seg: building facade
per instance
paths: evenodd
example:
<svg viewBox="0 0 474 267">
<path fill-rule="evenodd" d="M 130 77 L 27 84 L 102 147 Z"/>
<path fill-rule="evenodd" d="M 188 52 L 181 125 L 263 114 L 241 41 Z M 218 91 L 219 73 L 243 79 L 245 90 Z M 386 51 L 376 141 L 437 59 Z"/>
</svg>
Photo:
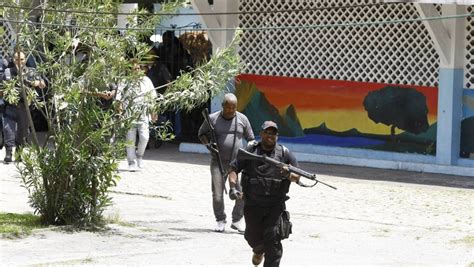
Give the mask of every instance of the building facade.
<svg viewBox="0 0 474 267">
<path fill-rule="evenodd" d="M 235 81 L 235 92 L 239 99 L 239 110 L 248 116 L 256 133 L 263 120 L 274 120 L 281 126 L 280 141 L 296 152 L 299 160 L 305 161 L 474 176 L 474 19 L 472 15 L 474 8 L 470 1 L 416 1 L 334 0 L 286 0 L 264 1 L 243 0 L 191 1 L 195 12 L 219 14 L 200 16 L 204 28 L 212 28 L 208 33 L 214 50 L 227 45 L 233 37 L 236 26 L 244 29 L 239 53 L 245 66 L 242 74 Z M 14 39 L 14 32 L 9 24 L 0 21 L 2 36 L 0 43 L 0 56 L 6 54 Z M 199 144 L 181 143 L 180 151 L 199 152 L 207 151 Z M 211 110 L 220 108 L 220 98 L 213 99 Z"/>
<path fill-rule="evenodd" d="M 248 116 L 256 132 L 262 121 L 270 119 L 277 121 L 282 127 L 280 140 L 297 153 L 299 159 L 307 161 L 474 176 L 474 22 L 472 5 L 420 3 L 386 3 L 378 1 L 284 1 L 257 1 L 241 0 L 236 4 L 218 5 L 210 8 L 195 5 L 199 11 L 239 11 L 238 17 L 214 22 L 209 18 L 209 27 L 238 26 L 244 30 L 239 54 L 246 67 L 235 83 L 239 102 L 239 109 Z M 201 150 L 185 143 L 181 149 L 188 152 Z M 224 40 L 223 33 L 217 33 L 214 40 Z"/>
</svg>

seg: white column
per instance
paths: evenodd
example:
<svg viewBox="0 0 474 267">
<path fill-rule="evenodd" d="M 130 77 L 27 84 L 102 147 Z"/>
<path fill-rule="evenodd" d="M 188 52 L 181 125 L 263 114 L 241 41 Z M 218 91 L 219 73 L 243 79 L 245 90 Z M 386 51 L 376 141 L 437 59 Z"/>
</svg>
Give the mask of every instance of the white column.
<svg viewBox="0 0 474 267">
<path fill-rule="evenodd" d="M 208 15 L 200 16 L 207 28 L 221 28 L 224 30 L 208 31 L 208 35 L 212 44 L 214 54 L 218 48 L 222 49 L 231 43 L 235 30 L 225 30 L 223 28 L 234 28 L 238 26 L 238 15 L 232 15 L 222 14 L 220 15 Z M 193 0 L 191 1 L 194 11 L 202 13 L 211 13 L 234 12 L 238 11 L 239 0 L 215 0 L 214 5 L 210 6 L 207 1 L 199 0 Z M 214 96 L 211 102 L 211 112 L 213 112 L 221 109 L 221 103 L 224 95 Z M 229 81 L 228 88 L 234 88 L 234 81 Z"/>
<path fill-rule="evenodd" d="M 220 23 L 223 30 L 218 33 L 221 37 L 221 42 L 220 46 L 224 47 L 230 44 L 234 35 L 235 30 L 231 30 L 238 26 L 238 15 L 232 14 L 222 14 L 217 18 Z M 232 0 L 231 1 L 227 0 L 228 1 L 215 1 L 215 8 L 216 12 L 234 12 L 238 11 L 238 1 Z"/>
<path fill-rule="evenodd" d="M 118 11 L 121 13 L 130 13 L 134 10 L 138 9 L 138 3 L 128 3 L 126 4 L 120 4 L 119 9 Z M 128 23 L 127 16 L 128 15 L 118 15 L 117 18 L 117 24 L 119 29 L 121 29 L 126 28 Z"/>
<path fill-rule="evenodd" d="M 199 0 L 193 0 L 191 1 L 194 11 L 202 13 L 211 13 L 234 12 L 238 11 L 238 5 L 239 1 L 235 0 L 218 0 L 214 1 L 214 5 L 210 6 L 207 1 Z M 201 16 L 202 20 L 207 28 L 217 28 L 215 29 L 223 28 L 234 28 L 238 26 L 238 15 L 232 15 L 223 14 L 219 15 L 207 15 Z M 215 31 L 209 31 L 208 35 L 212 43 L 214 52 L 219 48 L 226 47 L 231 41 L 235 31 L 233 30 L 219 30 Z"/>
</svg>

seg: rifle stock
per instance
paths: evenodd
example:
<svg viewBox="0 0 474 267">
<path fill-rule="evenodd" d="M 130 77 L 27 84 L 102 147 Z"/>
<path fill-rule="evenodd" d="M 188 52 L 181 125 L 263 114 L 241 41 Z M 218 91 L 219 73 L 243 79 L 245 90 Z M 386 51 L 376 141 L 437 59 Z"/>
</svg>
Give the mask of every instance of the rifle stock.
<svg viewBox="0 0 474 267">
<path fill-rule="evenodd" d="M 237 156 L 237 159 L 242 160 L 256 160 L 268 163 L 278 168 L 282 168 L 286 166 L 289 170 L 289 172 L 294 173 L 311 180 L 318 182 L 331 188 L 335 190 L 337 190 L 337 188 L 321 181 L 316 178 L 316 174 L 310 173 L 298 168 L 278 161 L 272 158 L 265 155 L 257 155 L 249 152 L 240 148 L 239 148 Z"/>
</svg>

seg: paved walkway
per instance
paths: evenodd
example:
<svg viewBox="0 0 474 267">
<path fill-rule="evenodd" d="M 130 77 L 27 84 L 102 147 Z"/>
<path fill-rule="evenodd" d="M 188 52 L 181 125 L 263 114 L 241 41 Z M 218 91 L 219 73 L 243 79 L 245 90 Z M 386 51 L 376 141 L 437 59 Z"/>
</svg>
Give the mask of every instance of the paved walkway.
<svg viewBox="0 0 474 267">
<path fill-rule="evenodd" d="M 284 253 L 281 266 L 314 265 L 380 265 L 399 266 L 403 265 L 442 266 L 449 265 L 466 266 L 474 263 L 474 178 L 464 177 L 303 163 L 302 168 L 318 173 L 321 180 L 338 187 L 336 191 L 321 185 L 308 189 L 293 185 L 290 191 L 291 198 L 287 203 L 295 230 L 288 240 L 283 241 Z M 124 169 L 125 163 L 121 163 L 121 180 L 111 193 L 114 203 L 106 212 L 106 216 L 114 218 L 117 223 L 108 225 L 107 229 L 99 232 L 69 232 L 56 228 L 38 230 L 28 237 L 14 240 L 0 238 L 0 261 L 3 266 L 44 264 L 115 265 L 229 265 L 250 266 L 251 251 L 242 236 L 230 228 L 224 233 L 212 232 L 215 223 L 212 214 L 211 190 L 207 155 L 178 152 L 175 145 L 165 144 L 161 149 L 146 151 L 145 169 L 141 172 L 130 173 Z M 21 185 L 19 176 L 13 164 L 5 165 L 0 162 L 0 211 L 18 213 L 33 212 L 29 206 L 26 191 Z M 231 201 L 226 198 L 226 210 L 229 215 L 232 207 Z M 1 150 L 0 160 L 5 156 Z"/>
</svg>

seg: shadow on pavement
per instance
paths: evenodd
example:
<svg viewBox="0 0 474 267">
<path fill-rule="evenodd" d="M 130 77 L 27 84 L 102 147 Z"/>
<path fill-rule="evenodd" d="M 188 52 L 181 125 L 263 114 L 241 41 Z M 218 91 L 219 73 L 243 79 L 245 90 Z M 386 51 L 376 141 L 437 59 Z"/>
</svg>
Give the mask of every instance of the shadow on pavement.
<svg viewBox="0 0 474 267">
<path fill-rule="evenodd" d="M 179 152 L 179 144 L 164 142 L 160 148 L 156 149 L 147 149 L 145 152 L 144 159 L 149 160 L 155 160 L 171 162 L 184 163 L 203 165 L 210 165 L 210 155 L 206 154 L 192 153 Z"/>
<path fill-rule="evenodd" d="M 218 232 L 220 233 L 218 233 L 210 229 L 196 228 L 168 228 L 171 230 L 179 231 L 183 232 L 198 233 L 205 233 L 226 234 L 232 234 L 243 235 L 238 232 L 230 231 Z"/>
<path fill-rule="evenodd" d="M 302 162 L 299 166 L 310 172 L 316 173 L 320 175 L 334 176 L 352 179 L 357 179 L 383 181 L 397 182 L 419 184 L 440 186 L 462 188 L 474 189 L 474 177 L 459 176 L 451 175 L 407 171 L 382 169 L 351 166 L 341 165 L 321 164 Z M 327 182 L 322 179 L 322 181 Z"/>
<path fill-rule="evenodd" d="M 458 176 L 453 175 L 437 174 L 418 172 L 395 170 L 381 169 L 341 165 L 323 164 L 304 162 L 300 162 L 300 167 L 307 171 L 321 175 L 333 176 L 354 179 L 397 182 L 430 185 L 463 188 L 474 189 L 474 177 Z M 158 149 L 153 149 L 145 151 L 145 158 L 151 160 L 155 160 L 177 162 L 204 165 L 209 165 L 210 161 L 210 156 L 206 154 L 191 153 L 179 152 L 179 148 L 177 144 L 165 143 Z M 330 183 L 331 182 L 321 179 L 322 181 Z"/>
</svg>

